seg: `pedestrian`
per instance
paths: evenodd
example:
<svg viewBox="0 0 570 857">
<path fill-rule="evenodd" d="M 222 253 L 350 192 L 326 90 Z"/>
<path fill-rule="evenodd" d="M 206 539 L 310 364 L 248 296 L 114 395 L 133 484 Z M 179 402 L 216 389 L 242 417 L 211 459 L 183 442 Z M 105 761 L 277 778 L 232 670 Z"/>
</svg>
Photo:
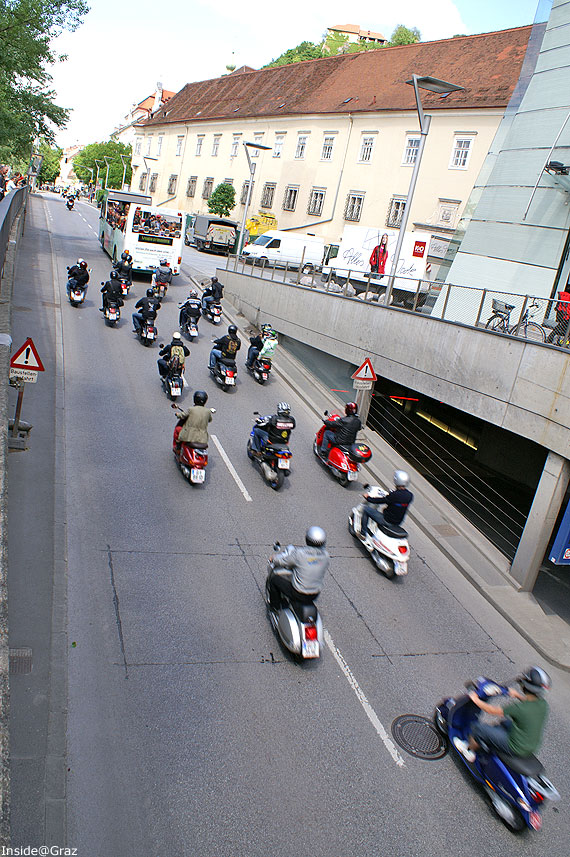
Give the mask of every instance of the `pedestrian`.
<svg viewBox="0 0 570 857">
<path fill-rule="evenodd" d="M 7 165 L 2 164 L 0 167 L 0 200 L 3 199 L 7 191 L 6 190 L 7 178 L 9 169 Z"/>
</svg>

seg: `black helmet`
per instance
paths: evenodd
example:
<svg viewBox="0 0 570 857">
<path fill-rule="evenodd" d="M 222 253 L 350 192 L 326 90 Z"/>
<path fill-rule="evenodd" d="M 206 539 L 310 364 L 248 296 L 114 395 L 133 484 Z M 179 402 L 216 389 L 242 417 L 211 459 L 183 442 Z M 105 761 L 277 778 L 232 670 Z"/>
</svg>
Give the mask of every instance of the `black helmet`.
<svg viewBox="0 0 570 857">
<path fill-rule="evenodd" d="M 201 390 L 196 390 L 193 397 L 194 405 L 200 405 L 204 406 L 208 400 L 208 396 L 206 392 Z"/>
<path fill-rule="evenodd" d="M 228 327 L 228 335 L 233 336 L 237 335 L 237 327 L 234 323 Z"/>
<path fill-rule="evenodd" d="M 523 689 L 530 693 L 540 696 L 545 694 L 551 687 L 551 680 L 548 674 L 541 668 L 537 666 L 532 666 L 524 671 L 518 680 Z"/>
<path fill-rule="evenodd" d="M 127 251 L 124 251 L 121 255 L 121 259 L 124 261 L 126 261 L 127 260 L 129 255 Z"/>
<path fill-rule="evenodd" d="M 110 273 L 110 279 L 115 280 L 119 278 L 119 275 L 117 271 L 116 270 L 112 270 Z"/>
<path fill-rule="evenodd" d="M 214 275 L 211 279 L 211 285 L 217 282 L 218 282 L 218 278 L 215 276 Z"/>
<path fill-rule="evenodd" d="M 148 288 L 146 292 L 146 296 L 149 297 L 149 298 L 154 296 L 154 292 L 152 288 Z"/>
<path fill-rule="evenodd" d="M 326 543 L 326 532 L 320 526 L 312 526 L 306 531 L 305 541 L 308 546 L 320 547 L 324 547 Z"/>
</svg>

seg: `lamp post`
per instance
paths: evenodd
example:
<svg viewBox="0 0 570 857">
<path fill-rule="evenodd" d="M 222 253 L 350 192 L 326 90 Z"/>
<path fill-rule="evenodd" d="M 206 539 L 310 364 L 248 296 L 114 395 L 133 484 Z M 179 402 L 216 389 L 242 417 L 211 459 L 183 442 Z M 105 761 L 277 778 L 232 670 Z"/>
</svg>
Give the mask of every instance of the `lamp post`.
<svg viewBox="0 0 570 857">
<path fill-rule="evenodd" d="M 108 156 L 104 156 L 104 160 L 106 164 L 106 172 L 105 185 L 105 189 L 107 189 L 108 178 L 109 170 L 109 165 L 114 159 Z"/>
<path fill-rule="evenodd" d="M 248 210 L 251 198 L 255 169 L 256 165 L 252 160 L 249 153 L 248 148 L 251 148 L 265 150 L 271 150 L 271 147 L 265 146 L 257 143 L 245 142 L 244 140 L 243 144 L 250 171 L 250 179 L 249 179 L 247 196 L 246 200 L 240 228 L 240 233 L 237 251 L 237 256 L 239 257 L 243 249 L 245 234 L 245 227 Z"/>
<path fill-rule="evenodd" d="M 100 169 L 99 164 L 104 165 L 104 161 L 99 160 L 95 159 L 95 162 L 97 166 L 96 169 L 96 177 L 95 186 L 97 190 L 97 188 L 99 181 L 99 171 Z"/>
<path fill-rule="evenodd" d="M 413 74 L 411 80 L 407 80 L 406 84 L 413 86 L 414 90 L 421 134 L 420 141 L 400 225 L 396 247 L 394 253 L 392 266 L 388 281 L 384 300 L 384 304 L 388 306 L 391 299 L 395 276 L 400 259 L 401 250 L 407 225 L 426 139 L 430 128 L 431 116 L 423 113 L 419 88 L 444 95 L 451 92 L 463 90 L 464 87 L 429 76 L 420 76 Z"/>
<path fill-rule="evenodd" d="M 123 174 L 122 178 L 121 189 L 124 189 L 126 172 L 127 166 L 129 159 L 127 155 L 120 154 L 120 157 L 123 164 Z M 127 162 L 125 162 L 125 157 L 127 160 Z"/>
</svg>

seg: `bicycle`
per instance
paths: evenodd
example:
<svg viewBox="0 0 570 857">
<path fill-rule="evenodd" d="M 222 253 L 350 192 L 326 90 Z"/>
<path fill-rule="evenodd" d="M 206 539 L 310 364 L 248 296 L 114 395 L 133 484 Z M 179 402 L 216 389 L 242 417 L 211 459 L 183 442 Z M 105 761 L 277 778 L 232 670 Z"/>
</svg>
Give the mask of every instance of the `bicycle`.
<svg viewBox="0 0 570 857">
<path fill-rule="evenodd" d="M 493 313 L 485 325 L 486 329 L 522 337 L 529 340 L 537 342 L 546 342 L 546 331 L 540 324 L 534 321 L 530 320 L 532 310 L 538 310 L 540 305 L 536 302 L 531 303 L 526 309 L 521 319 L 514 324 L 510 326 L 510 313 L 516 307 L 493 298 L 492 303 Z"/>
</svg>

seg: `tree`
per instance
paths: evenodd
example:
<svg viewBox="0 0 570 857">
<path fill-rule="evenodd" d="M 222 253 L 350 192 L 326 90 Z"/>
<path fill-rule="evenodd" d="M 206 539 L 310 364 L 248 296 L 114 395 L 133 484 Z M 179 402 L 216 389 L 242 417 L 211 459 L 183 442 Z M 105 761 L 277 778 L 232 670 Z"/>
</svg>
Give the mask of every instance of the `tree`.
<svg viewBox="0 0 570 857">
<path fill-rule="evenodd" d="M 93 169 L 93 178 L 97 177 L 97 165 L 99 169 L 99 182 L 104 185 L 107 169 L 107 165 L 104 159 L 105 155 L 109 160 L 109 169 L 107 186 L 113 188 L 121 188 L 124 168 L 121 155 L 126 156 L 125 161 L 127 166 L 125 176 L 125 183 L 130 185 L 132 174 L 131 161 L 132 147 L 112 140 L 105 142 L 93 143 L 86 146 L 75 156 L 73 167 L 75 174 L 82 182 L 87 183 L 91 181 L 91 174 L 88 168 Z M 95 161 L 100 161 L 99 166 Z"/>
<path fill-rule="evenodd" d="M 212 213 L 222 217 L 227 217 L 235 206 L 235 189 L 232 184 L 226 183 L 220 183 L 215 189 L 208 200 L 208 210 Z"/>
<path fill-rule="evenodd" d="M 294 48 L 286 51 L 277 58 L 273 60 L 262 68 L 274 67 L 322 57 L 322 46 L 308 41 L 304 41 Z"/>
<path fill-rule="evenodd" d="M 421 41 L 421 32 L 416 28 L 408 28 L 401 24 L 396 27 L 391 36 L 389 44 L 391 46 L 398 46 L 412 44 Z"/>
<path fill-rule="evenodd" d="M 53 184 L 60 173 L 60 164 L 63 153 L 62 149 L 56 146 L 51 146 L 44 140 L 40 140 L 39 153 L 43 159 L 42 164 L 38 178 L 39 182 Z"/>
<path fill-rule="evenodd" d="M 373 49 L 377 49 L 381 47 L 378 43 L 361 41 L 350 42 L 348 36 L 338 32 L 333 32 L 326 35 L 321 47 L 322 55 L 332 55 L 347 54 L 366 51 Z"/>
<path fill-rule="evenodd" d="M 34 140 L 42 136 L 48 143 L 53 141 L 55 127 L 64 127 L 68 118 L 68 111 L 54 103 L 55 93 L 48 88 L 51 78 L 45 66 L 65 58 L 56 55 L 50 46 L 52 40 L 64 30 L 75 31 L 88 9 L 84 0 L 0 0 L 0 160 L 11 160 L 28 157 Z"/>
</svg>

